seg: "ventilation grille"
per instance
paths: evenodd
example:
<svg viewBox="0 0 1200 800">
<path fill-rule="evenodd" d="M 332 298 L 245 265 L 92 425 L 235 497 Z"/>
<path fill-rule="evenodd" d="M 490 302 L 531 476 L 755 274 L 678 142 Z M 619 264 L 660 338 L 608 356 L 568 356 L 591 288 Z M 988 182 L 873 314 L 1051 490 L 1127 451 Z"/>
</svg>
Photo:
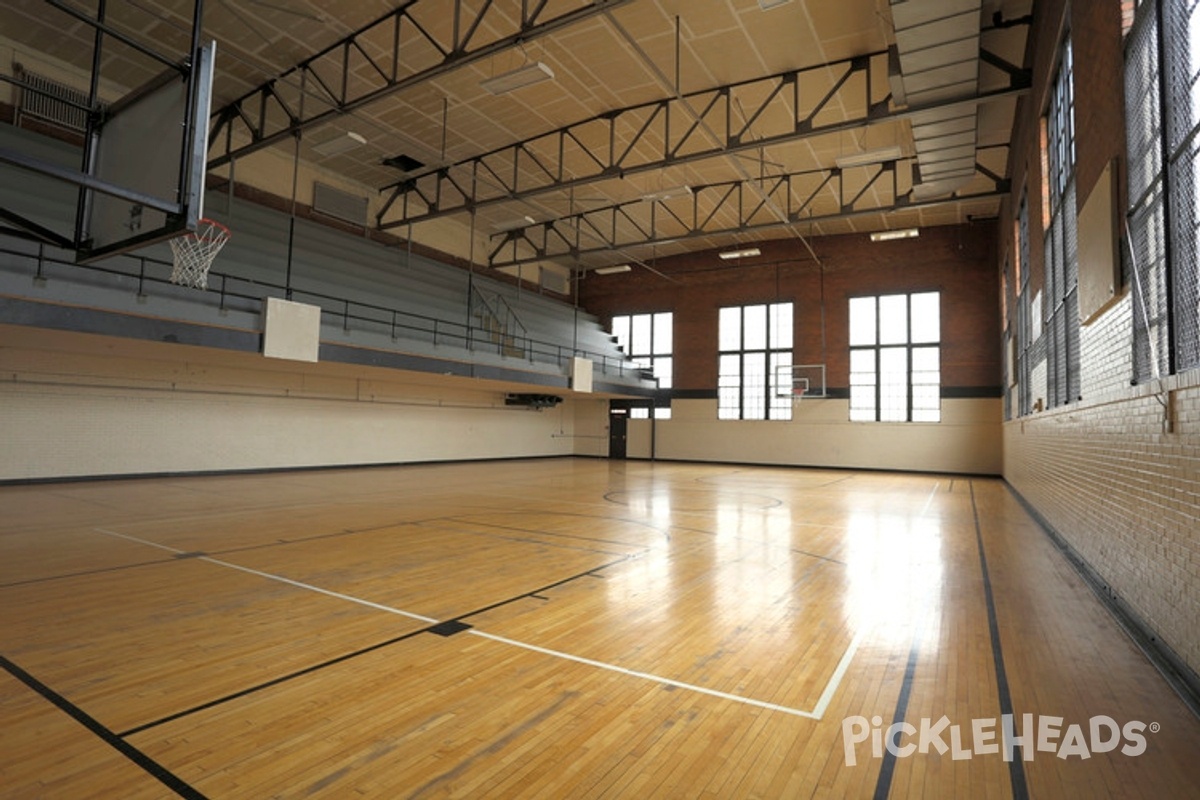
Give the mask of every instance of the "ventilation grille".
<svg viewBox="0 0 1200 800">
<path fill-rule="evenodd" d="M 88 101 L 87 93 L 46 77 L 18 67 L 16 71 L 18 77 L 24 85 L 20 94 L 19 106 L 21 114 L 58 125 L 74 131 L 85 132 L 87 123 L 87 112 L 79 106 L 87 107 Z"/>
<path fill-rule="evenodd" d="M 313 209 L 314 211 L 333 218 L 361 226 L 366 224 L 369 200 L 367 197 L 354 195 L 319 182 L 314 182 Z"/>
</svg>

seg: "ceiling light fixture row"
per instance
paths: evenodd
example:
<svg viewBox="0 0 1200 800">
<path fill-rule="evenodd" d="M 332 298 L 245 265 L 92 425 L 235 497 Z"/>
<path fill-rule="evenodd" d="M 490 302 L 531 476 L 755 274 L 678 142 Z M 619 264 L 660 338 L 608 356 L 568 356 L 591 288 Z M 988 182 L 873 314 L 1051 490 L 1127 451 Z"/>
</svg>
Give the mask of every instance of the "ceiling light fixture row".
<svg viewBox="0 0 1200 800">
<path fill-rule="evenodd" d="M 495 76 L 482 81 L 480 86 L 493 95 L 499 95 L 555 78 L 554 72 L 549 66 L 539 61 L 526 64 L 513 70 Z"/>
<path fill-rule="evenodd" d="M 644 202 L 660 202 L 689 196 L 693 193 L 691 187 L 686 185 L 668 188 L 645 194 L 641 197 Z"/>
<path fill-rule="evenodd" d="M 353 131 L 347 131 L 328 140 L 313 145 L 313 150 L 324 156 L 340 155 L 367 143 L 367 138 Z"/>
<path fill-rule="evenodd" d="M 872 242 L 877 242 L 911 238 L 915 238 L 919 236 L 919 229 L 915 228 L 893 230 L 876 232 L 870 234 L 870 238 Z"/>
<path fill-rule="evenodd" d="M 753 257 L 761 255 L 761 250 L 756 247 L 737 250 L 726 251 L 718 253 L 719 258 L 725 260 L 729 260 Z"/>
</svg>

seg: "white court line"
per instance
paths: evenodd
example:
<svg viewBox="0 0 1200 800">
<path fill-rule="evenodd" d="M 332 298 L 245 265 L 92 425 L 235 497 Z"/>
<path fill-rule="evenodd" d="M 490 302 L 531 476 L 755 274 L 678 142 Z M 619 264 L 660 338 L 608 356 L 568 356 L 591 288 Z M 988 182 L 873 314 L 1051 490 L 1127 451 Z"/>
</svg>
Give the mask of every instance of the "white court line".
<svg viewBox="0 0 1200 800">
<path fill-rule="evenodd" d="M 922 510 L 918 516 L 923 517 L 928 510 L 940 485 L 940 481 L 936 481 L 925 504 L 922 509 Z"/>
<path fill-rule="evenodd" d="M 851 661 L 864 635 L 860 631 L 852 639 L 812 712 L 812 718 L 818 720 L 822 718 L 848 668 Z"/>
<path fill-rule="evenodd" d="M 820 720 L 833 696 L 859 644 L 861 635 L 856 635 L 852 640 L 813 711 L 808 711 L 734 694 L 724 692 L 644 672 L 629 669 L 620 666 L 530 644 L 474 629 L 465 632 L 490 640 L 547 655 L 619 673 L 744 704 L 815 720 Z"/>
<path fill-rule="evenodd" d="M 209 556 L 197 556 L 195 560 L 226 567 L 325 595 L 389 613 L 406 617 L 431 624 L 437 623 L 438 620 L 369 601 L 284 577 L 213 558 Z M 155 547 L 178 554 L 189 552 L 132 536 L 102 529 L 96 528 L 98 532 Z"/>
<path fill-rule="evenodd" d="M 820 720 L 832 699 L 861 641 L 862 633 L 856 634 L 848 646 L 812 712 L 712 689 L 575 655 L 561 651 L 550 649 L 470 628 L 466 632 L 495 642 L 594 667 L 743 704 L 815 720 Z M 437 620 L 359 598 L 206 556 L 197 556 L 196 560 L 226 567 L 386 612 L 434 624 Z M 95 527 L 99 533 L 136 542 L 178 554 L 189 552 L 132 536 Z"/>
</svg>

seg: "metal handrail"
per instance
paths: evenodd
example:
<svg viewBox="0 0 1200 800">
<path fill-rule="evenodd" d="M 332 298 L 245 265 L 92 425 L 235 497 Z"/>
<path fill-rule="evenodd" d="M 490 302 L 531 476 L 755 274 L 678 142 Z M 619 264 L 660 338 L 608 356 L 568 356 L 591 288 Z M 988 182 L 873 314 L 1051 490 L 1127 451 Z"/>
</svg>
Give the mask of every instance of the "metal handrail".
<svg viewBox="0 0 1200 800">
<path fill-rule="evenodd" d="M 434 345 L 457 342 L 467 350 L 477 349 L 482 342 L 477 334 L 484 330 L 472 325 L 309 290 L 245 278 L 210 269 L 205 295 L 216 294 L 219 308 L 224 311 L 230 298 L 262 304 L 265 296 L 277 296 L 292 299 L 299 295 L 321 306 L 323 316 L 340 321 L 345 331 L 351 331 L 351 322 L 374 326 L 389 331 L 394 342 L 405 333 L 430 336 Z M 147 283 L 176 287 L 168 278 L 149 274 L 147 266 L 160 266 L 169 274 L 172 262 L 147 256 L 122 256 L 107 260 L 131 259 L 137 262 L 134 272 L 117 269 L 97 263 L 83 264 L 46 254 L 46 245 L 39 243 L 37 254 L 0 246 L 0 255 L 35 260 L 37 278 L 46 279 L 43 269 L 46 264 L 74 267 L 97 273 L 135 279 L 137 283 L 136 295 L 143 297 Z M 622 376 L 629 374 L 647 376 L 647 372 L 630 359 L 521 335 L 510 335 L 514 347 L 518 347 L 529 361 L 542 360 L 562 366 L 572 355 L 596 360 L 601 373 Z M 496 344 L 496 352 L 504 357 L 504 344 Z"/>
</svg>

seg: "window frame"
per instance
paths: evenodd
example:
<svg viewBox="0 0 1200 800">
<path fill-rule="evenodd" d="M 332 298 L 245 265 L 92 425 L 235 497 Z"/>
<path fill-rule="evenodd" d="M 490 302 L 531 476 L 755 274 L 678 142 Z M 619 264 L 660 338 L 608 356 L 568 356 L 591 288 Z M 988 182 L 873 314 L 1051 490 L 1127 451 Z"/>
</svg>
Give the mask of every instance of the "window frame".
<svg viewBox="0 0 1200 800">
<path fill-rule="evenodd" d="M 848 298 L 847 318 L 850 335 L 848 339 L 850 379 L 848 416 L 852 423 L 870 423 L 939 424 L 942 420 L 941 396 L 942 316 L 941 312 L 943 293 L 940 288 L 883 294 L 853 295 Z M 903 351 L 905 358 L 903 419 L 885 418 L 883 367 L 885 351 Z M 938 308 L 938 327 L 936 341 L 914 341 L 914 296 L 936 295 Z M 905 297 L 905 330 L 903 342 L 884 342 L 883 299 Z M 874 329 L 873 342 L 869 344 L 854 344 L 854 322 L 852 308 L 855 300 L 874 300 Z M 937 381 L 933 383 L 915 380 L 916 351 L 937 350 Z M 855 416 L 856 386 L 872 386 L 873 393 L 870 419 Z M 864 371 L 854 372 L 855 353 L 872 353 L 873 383 L 856 383 L 855 376 L 868 374 Z M 936 407 L 915 406 L 915 387 L 935 386 Z M 936 419 L 914 419 L 915 412 L 934 412 Z"/>
<path fill-rule="evenodd" d="M 783 399 L 777 385 L 778 360 L 785 359 L 788 367 L 794 364 L 795 303 L 790 300 L 719 307 L 718 312 L 718 391 L 717 420 L 790 421 L 793 417 L 791 391 Z M 748 389 L 753 389 L 746 380 L 748 363 L 761 355 L 763 376 L 761 408 L 750 408 L 750 403 L 758 399 L 752 396 L 748 399 Z M 747 309 L 763 309 L 763 331 L 751 331 L 756 342 L 761 338 L 762 346 L 747 347 Z M 727 312 L 737 310 L 739 323 L 736 349 L 724 346 L 729 333 L 723 326 Z M 780 340 L 785 338 L 777 317 L 787 307 L 786 345 L 780 345 Z M 738 368 L 736 376 L 723 372 L 723 364 L 733 358 L 737 358 Z M 731 389 L 736 389 L 736 405 L 726 403 Z M 736 378 L 736 386 L 725 383 L 730 378 Z M 752 414 L 760 409 L 763 415 L 757 416 Z"/>
<path fill-rule="evenodd" d="M 610 334 L 617 338 L 617 342 L 627 357 L 642 368 L 651 370 L 659 382 L 659 389 L 672 389 L 674 362 L 673 352 L 674 334 L 674 311 L 667 310 L 613 315 L 610 324 Z M 648 322 L 649 352 L 634 352 L 634 331 L 635 318 L 644 318 Z M 670 332 L 666 348 L 661 350 L 658 345 L 662 338 L 659 334 L 659 320 L 662 316 L 669 318 L 666 324 Z M 630 411 L 629 419 L 650 419 L 650 408 L 633 407 Z M 655 419 L 671 419 L 671 407 L 655 405 L 653 415 Z M 620 320 L 625 320 L 623 332 L 618 329 Z"/>
</svg>

